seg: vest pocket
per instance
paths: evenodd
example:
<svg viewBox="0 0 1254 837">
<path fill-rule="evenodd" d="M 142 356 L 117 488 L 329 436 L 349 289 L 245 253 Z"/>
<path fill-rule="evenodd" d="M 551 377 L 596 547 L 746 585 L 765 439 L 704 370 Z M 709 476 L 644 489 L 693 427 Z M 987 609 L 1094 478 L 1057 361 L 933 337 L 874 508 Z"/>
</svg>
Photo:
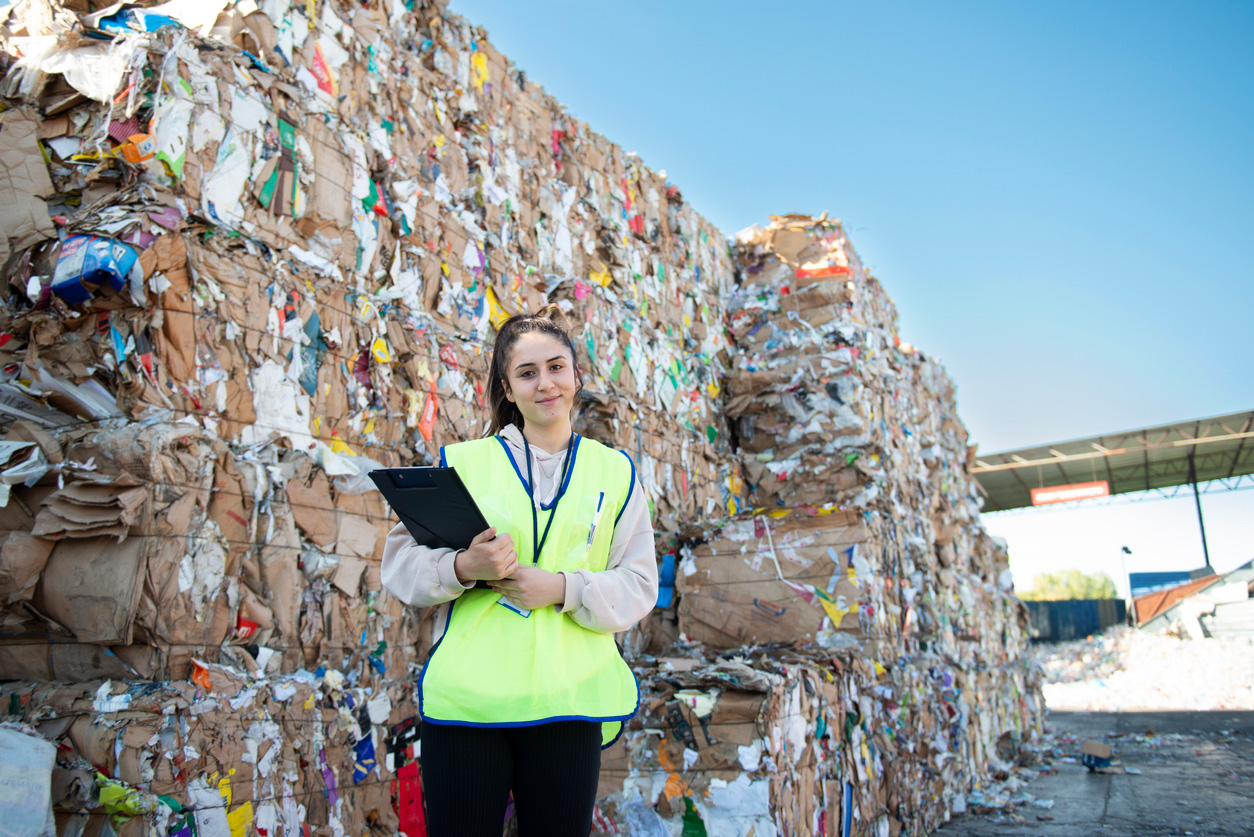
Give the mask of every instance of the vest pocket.
<svg viewBox="0 0 1254 837">
<path fill-rule="evenodd" d="M 597 571 L 604 569 L 607 558 L 607 549 L 595 549 L 594 541 L 599 544 L 603 537 L 611 537 L 612 533 L 602 530 L 608 525 L 606 514 L 609 503 L 603 500 L 599 492 L 568 496 L 563 502 L 574 500 L 573 509 L 561 541 L 563 548 L 555 556 L 558 562 L 554 570 L 569 571 L 582 568 Z"/>
</svg>

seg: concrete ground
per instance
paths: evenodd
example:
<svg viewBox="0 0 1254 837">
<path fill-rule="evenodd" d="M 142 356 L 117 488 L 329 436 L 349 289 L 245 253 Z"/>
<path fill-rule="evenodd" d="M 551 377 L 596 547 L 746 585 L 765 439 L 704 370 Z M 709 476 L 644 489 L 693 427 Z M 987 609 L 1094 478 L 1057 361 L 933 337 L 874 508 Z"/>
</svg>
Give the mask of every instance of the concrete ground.
<svg viewBox="0 0 1254 837">
<path fill-rule="evenodd" d="M 1053 800 L 1053 808 L 1041 808 L 1029 803 L 978 815 L 972 810 L 936 831 L 937 837 L 1036 837 L 1090 837 L 1151 837 L 1165 835 L 1254 835 L 1254 711 L 1212 711 L 1208 712 L 1049 713 L 1046 757 L 1034 770 L 1049 766 L 1024 788 L 1038 801 Z M 1140 773 L 1091 773 L 1079 763 L 1080 743 L 1086 739 L 1109 743 L 1121 764 Z"/>
</svg>

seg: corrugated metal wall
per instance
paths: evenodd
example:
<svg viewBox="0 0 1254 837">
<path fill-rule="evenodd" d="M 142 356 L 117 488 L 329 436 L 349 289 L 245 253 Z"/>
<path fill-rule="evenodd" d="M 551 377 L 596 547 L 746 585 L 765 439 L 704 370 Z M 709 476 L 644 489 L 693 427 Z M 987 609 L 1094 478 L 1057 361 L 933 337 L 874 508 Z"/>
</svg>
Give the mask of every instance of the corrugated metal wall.
<svg viewBox="0 0 1254 837">
<path fill-rule="evenodd" d="M 1030 633 L 1033 639 L 1041 641 L 1063 641 L 1082 638 L 1099 632 L 1113 625 L 1122 624 L 1126 621 L 1126 603 L 1120 599 L 1096 600 L 1026 601 L 1031 615 Z"/>
</svg>

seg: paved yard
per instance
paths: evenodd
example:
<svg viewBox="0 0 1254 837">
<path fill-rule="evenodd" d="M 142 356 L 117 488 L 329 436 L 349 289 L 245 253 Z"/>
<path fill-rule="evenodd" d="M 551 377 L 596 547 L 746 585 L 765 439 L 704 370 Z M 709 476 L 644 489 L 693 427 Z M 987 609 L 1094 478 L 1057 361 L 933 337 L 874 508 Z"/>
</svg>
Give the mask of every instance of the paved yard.
<svg viewBox="0 0 1254 837">
<path fill-rule="evenodd" d="M 1043 835 L 1047 837 L 1154 837 L 1162 835 L 1254 835 L 1254 711 L 1211 711 L 1205 712 L 1103 713 L 1051 713 L 1041 761 L 1024 772 L 1040 771 L 1022 788 L 1012 779 L 1006 787 L 987 789 L 983 796 L 973 795 L 967 814 L 952 821 L 936 833 L 944 837 L 975 837 Z M 1134 773 L 1091 773 L 1079 763 L 1080 743 L 1086 739 L 1109 743 L 1122 766 Z M 998 789 L 1012 801 L 995 809 Z"/>
</svg>

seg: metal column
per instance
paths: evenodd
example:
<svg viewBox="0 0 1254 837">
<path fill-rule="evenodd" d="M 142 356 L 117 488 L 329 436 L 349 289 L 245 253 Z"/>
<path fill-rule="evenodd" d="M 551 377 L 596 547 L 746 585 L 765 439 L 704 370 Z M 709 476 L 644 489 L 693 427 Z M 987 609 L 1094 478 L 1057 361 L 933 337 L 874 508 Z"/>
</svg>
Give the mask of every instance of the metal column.
<svg viewBox="0 0 1254 837">
<path fill-rule="evenodd" d="M 1211 568 L 1203 515 L 1200 500 L 1194 463 L 1194 454 L 1191 450 L 1188 457 L 1189 476 L 1189 480 L 1193 490 L 1203 547 L 1206 566 L 1209 570 Z"/>
</svg>

